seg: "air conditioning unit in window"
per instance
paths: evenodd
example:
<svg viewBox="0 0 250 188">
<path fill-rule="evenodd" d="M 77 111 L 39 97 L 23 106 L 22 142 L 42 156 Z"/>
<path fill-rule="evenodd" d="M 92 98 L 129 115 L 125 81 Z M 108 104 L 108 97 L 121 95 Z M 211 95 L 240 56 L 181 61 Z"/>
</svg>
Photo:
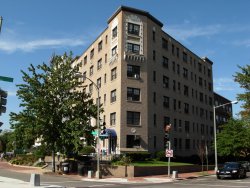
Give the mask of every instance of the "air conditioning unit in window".
<svg viewBox="0 0 250 188">
<path fill-rule="evenodd" d="M 136 79 L 140 79 L 140 75 L 139 74 L 135 74 L 134 77 Z"/>
<path fill-rule="evenodd" d="M 127 97 L 128 102 L 129 101 L 132 101 L 134 99 L 131 97 Z"/>
</svg>

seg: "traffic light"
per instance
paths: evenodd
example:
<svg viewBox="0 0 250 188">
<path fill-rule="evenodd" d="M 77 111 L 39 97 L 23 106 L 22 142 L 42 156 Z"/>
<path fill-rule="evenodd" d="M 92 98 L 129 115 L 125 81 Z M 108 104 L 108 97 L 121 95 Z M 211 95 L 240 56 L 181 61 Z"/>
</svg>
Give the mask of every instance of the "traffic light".
<svg viewBox="0 0 250 188">
<path fill-rule="evenodd" d="M 5 106 L 7 102 L 7 98 L 6 100 L 7 96 L 7 92 L 1 89 L 0 90 L 0 116 L 1 114 L 1 113 L 5 113 L 6 111 L 6 106 Z"/>
<path fill-rule="evenodd" d="M 104 121 L 101 127 L 101 134 L 106 134 L 106 123 Z"/>
</svg>

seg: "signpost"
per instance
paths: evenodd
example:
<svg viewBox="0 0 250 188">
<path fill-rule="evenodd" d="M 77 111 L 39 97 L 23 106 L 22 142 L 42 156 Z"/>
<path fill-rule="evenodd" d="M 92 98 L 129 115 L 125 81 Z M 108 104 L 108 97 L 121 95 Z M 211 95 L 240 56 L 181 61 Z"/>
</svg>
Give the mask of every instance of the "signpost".
<svg viewBox="0 0 250 188">
<path fill-rule="evenodd" d="M 168 175 L 170 178 L 170 160 L 172 156 L 173 158 L 173 150 L 171 150 L 171 143 L 172 142 L 168 141 L 168 149 L 166 149 L 166 157 L 168 157 Z"/>
<path fill-rule="evenodd" d="M 0 76 L 0 80 L 3 81 L 9 82 L 13 82 L 13 78 L 8 77 Z"/>
</svg>

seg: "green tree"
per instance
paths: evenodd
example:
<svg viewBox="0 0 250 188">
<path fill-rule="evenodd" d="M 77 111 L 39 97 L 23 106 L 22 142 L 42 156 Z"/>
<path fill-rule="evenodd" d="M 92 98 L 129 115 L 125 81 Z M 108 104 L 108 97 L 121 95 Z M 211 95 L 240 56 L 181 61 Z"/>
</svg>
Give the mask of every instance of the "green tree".
<svg viewBox="0 0 250 188">
<path fill-rule="evenodd" d="M 238 66 L 241 70 L 241 72 L 236 72 L 236 73 L 235 77 L 234 75 L 235 81 L 239 83 L 241 88 L 243 88 L 245 91 L 245 93 L 238 94 L 237 100 L 238 98 L 238 100 L 243 102 L 242 106 L 244 110 L 243 109 L 240 113 L 242 117 L 242 118 L 250 120 L 250 65 L 246 65 L 245 67 Z"/>
<path fill-rule="evenodd" d="M 85 87 L 83 86 L 81 81 L 78 77 L 79 70 L 81 63 L 73 66 L 72 64 L 73 60 L 71 52 L 68 56 L 66 53 L 62 56 L 54 55 L 48 65 L 44 63 L 35 67 L 31 64 L 28 69 L 28 73 L 22 71 L 24 84 L 17 85 L 19 89 L 18 89 L 17 94 L 21 101 L 20 106 L 24 109 L 18 113 L 11 113 L 11 124 L 19 137 L 22 132 L 23 134 L 23 141 L 28 147 L 30 140 L 34 141 L 37 138 L 41 138 L 42 144 L 44 144 L 52 151 L 52 155 L 54 158 L 56 150 L 66 154 L 78 151 L 82 144 L 79 138 L 84 135 L 88 135 L 88 141 L 93 143 L 94 139 L 90 132 L 94 131 L 89 122 L 91 117 L 96 117 L 97 107 L 93 103 L 93 99 L 84 91 Z M 55 167 L 54 165 L 53 171 L 55 171 Z"/>
<path fill-rule="evenodd" d="M 236 158 L 243 157 L 249 157 L 250 155 L 250 134 L 249 125 L 246 121 L 242 120 L 235 119 L 231 119 L 227 124 L 223 125 L 223 129 L 222 130 L 217 136 L 217 142 L 218 154 L 221 156 L 232 156 Z"/>
</svg>

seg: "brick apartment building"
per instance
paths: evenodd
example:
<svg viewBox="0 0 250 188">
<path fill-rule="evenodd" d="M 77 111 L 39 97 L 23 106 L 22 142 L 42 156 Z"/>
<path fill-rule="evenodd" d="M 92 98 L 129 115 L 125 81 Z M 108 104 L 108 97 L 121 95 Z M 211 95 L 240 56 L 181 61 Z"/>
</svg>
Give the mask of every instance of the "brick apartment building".
<svg viewBox="0 0 250 188">
<path fill-rule="evenodd" d="M 204 145 L 211 149 L 211 145 L 213 140 L 213 106 L 214 102 L 212 61 L 207 58 L 202 58 L 198 56 L 168 34 L 162 29 L 163 24 L 149 13 L 145 11 L 123 6 L 122 6 L 107 20 L 108 26 L 74 63 L 82 62 L 83 66 L 81 71 L 83 75 L 92 80 L 100 89 L 100 96 L 99 100 L 103 107 L 104 111 L 100 116 L 102 121 L 106 122 L 107 132 L 107 136 L 101 141 L 102 149 L 108 153 L 119 153 L 137 151 L 148 151 L 153 153 L 164 149 L 165 126 L 171 124 L 171 130 L 169 136 L 175 156 L 189 156 L 197 154 L 197 146 Z M 92 82 L 86 79 L 83 85 L 87 85 L 86 92 L 90 92 L 93 98 L 98 102 L 96 89 Z"/>
</svg>

